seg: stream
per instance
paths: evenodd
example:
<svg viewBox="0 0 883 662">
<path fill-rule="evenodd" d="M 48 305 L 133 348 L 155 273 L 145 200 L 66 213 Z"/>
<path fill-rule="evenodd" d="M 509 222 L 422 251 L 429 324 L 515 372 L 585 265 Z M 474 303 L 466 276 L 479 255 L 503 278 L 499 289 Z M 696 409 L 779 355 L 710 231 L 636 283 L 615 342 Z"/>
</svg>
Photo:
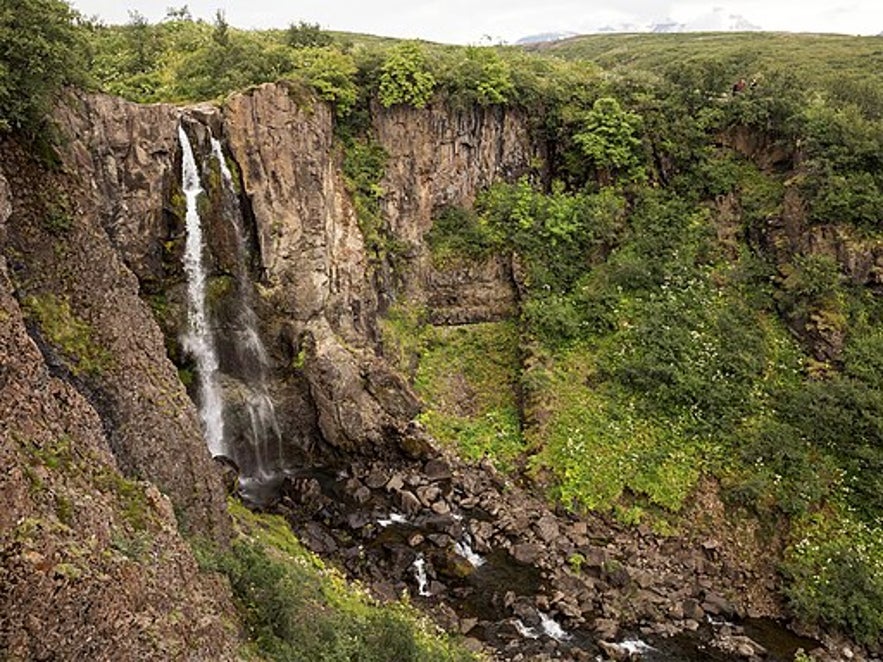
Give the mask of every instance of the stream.
<svg viewBox="0 0 883 662">
<path fill-rule="evenodd" d="M 282 496 L 274 509 L 285 515 L 302 541 L 312 550 L 335 561 L 350 576 L 364 582 L 379 599 L 395 599 L 405 592 L 444 629 L 481 641 L 501 660 L 555 659 L 572 660 L 637 659 L 653 662 L 725 661 L 742 659 L 791 662 L 799 648 L 809 651 L 819 644 L 798 637 L 773 620 L 705 617 L 700 621 L 669 622 L 663 589 L 653 595 L 660 608 L 635 615 L 623 610 L 611 632 L 598 631 L 598 623 L 614 619 L 610 603 L 628 604 L 637 587 L 629 582 L 622 586 L 602 568 L 574 572 L 558 552 L 572 548 L 566 536 L 532 547 L 536 526 L 519 531 L 520 524 L 512 524 L 511 501 L 516 490 L 499 490 L 475 468 L 430 472 L 430 478 L 417 471 L 376 463 L 366 466 L 303 470 L 291 473 L 284 482 Z M 549 511 L 537 511 L 535 522 L 545 522 L 545 527 L 573 528 L 572 518 L 550 519 Z M 539 503 L 523 495 L 526 521 L 534 519 L 529 510 Z"/>
</svg>

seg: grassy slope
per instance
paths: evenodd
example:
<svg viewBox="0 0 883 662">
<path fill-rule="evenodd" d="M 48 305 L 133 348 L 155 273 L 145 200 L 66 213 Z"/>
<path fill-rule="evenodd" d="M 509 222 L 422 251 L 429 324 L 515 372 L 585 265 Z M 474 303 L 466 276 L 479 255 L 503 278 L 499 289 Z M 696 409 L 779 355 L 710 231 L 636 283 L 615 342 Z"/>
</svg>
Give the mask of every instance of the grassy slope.
<svg viewBox="0 0 883 662">
<path fill-rule="evenodd" d="M 706 60 L 714 58 L 725 64 L 743 67 L 746 76 L 762 70 L 781 69 L 800 75 L 835 77 L 883 79 L 883 38 L 787 33 L 751 33 L 618 34 L 581 36 L 532 47 L 530 51 L 573 59 L 591 60 L 606 70 L 620 70 L 624 69 L 660 71 L 673 66 L 681 66 L 695 59 Z"/>
</svg>

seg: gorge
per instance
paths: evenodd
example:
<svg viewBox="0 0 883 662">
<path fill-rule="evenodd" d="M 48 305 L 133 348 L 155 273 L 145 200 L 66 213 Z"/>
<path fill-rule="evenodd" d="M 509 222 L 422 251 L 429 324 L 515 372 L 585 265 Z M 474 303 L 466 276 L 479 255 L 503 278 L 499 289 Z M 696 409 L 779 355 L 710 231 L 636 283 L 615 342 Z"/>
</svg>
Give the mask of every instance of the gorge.
<svg viewBox="0 0 883 662">
<path fill-rule="evenodd" d="M 60 137 L 52 161 L 19 136 L 2 134 L 0 153 L 0 651 L 11 659 L 298 659 L 264 646 L 271 637 L 248 621 L 249 584 L 236 572 L 289 564 L 297 572 L 359 581 L 373 601 L 417 611 L 456 642 L 433 660 L 875 660 L 880 648 L 872 617 L 820 615 L 815 621 L 796 609 L 793 557 L 829 534 L 820 517 L 840 503 L 825 488 L 860 495 L 846 510 L 859 522 L 875 494 L 874 399 L 856 384 L 876 383 L 874 331 L 867 345 L 849 344 L 878 323 L 874 301 L 883 282 L 883 239 L 838 219 L 812 218 L 812 199 L 799 185 L 816 173 L 807 164 L 812 147 L 754 124 L 750 112 L 774 102 L 708 94 L 697 117 L 737 118 L 700 134 L 657 139 L 689 121 L 666 124 L 651 112 L 668 112 L 654 97 L 643 142 L 636 113 L 605 95 L 585 104 L 578 131 L 554 133 L 571 120 L 547 108 L 531 112 L 521 104 L 437 97 L 431 103 L 385 103 L 371 95 L 349 116 L 314 90 L 290 79 L 248 86 L 220 103 L 140 104 L 98 92 L 66 89 L 52 116 Z M 346 600 L 329 595 L 293 619 L 318 641 L 335 641 L 337 658 L 358 659 L 341 636 L 308 627 Z M 394 629 L 406 621 L 371 621 L 359 636 L 390 652 L 396 635 L 415 644 L 387 659 L 419 659 L 419 637 Z M 862 445 L 836 399 L 862 403 Z M 615 126 L 625 138 L 599 157 L 593 138 Z M 836 531 L 863 546 L 871 524 Z M 291 589 L 284 576 L 267 573 L 269 589 Z M 307 551 L 291 552 L 292 531 Z M 260 555 L 247 545 L 273 540 Z"/>
</svg>

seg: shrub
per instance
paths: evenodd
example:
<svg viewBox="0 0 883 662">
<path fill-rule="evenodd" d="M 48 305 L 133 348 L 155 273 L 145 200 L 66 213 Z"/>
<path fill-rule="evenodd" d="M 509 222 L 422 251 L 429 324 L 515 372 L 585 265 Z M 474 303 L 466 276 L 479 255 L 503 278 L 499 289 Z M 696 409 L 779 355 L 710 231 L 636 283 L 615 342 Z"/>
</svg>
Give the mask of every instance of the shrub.
<svg viewBox="0 0 883 662">
<path fill-rule="evenodd" d="M 390 49 L 381 67 L 379 82 L 379 99 L 384 108 L 397 104 L 408 104 L 421 109 L 430 101 L 435 85 L 435 78 L 427 68 L 425 54 L 420 44 L 416 42 L 405 42 Z"/>
<path fill-rule="evenodd" d="M 17 0 L 3 3 L 0 9 L 0 130 L 20 131 L 33 137 L 45 126 L 45 120 L 63 85 L 74 82 L 82 82 L 85 76 L 85 45 L 77 26 L 78 16 L 64 0 Z"/>
<path fill-rule="evenodd" d="M 605 97 L 595 101 L 591 110 L 585 116 L 583 123 L 583 130 L 573 136 L 574 142 L 581 148 L 583 155 L 591 161 L 597 171 L 601 184 L 609 184 L 617 180 L 635 181 L 645 179 L 644 160 L 641 138 L 642 122 L 640 116 L 623 110 L 615 98 Z"/>
<path fill-rule="evenodd" d="M 812 621 L 820 621 L 844 629 L 866 644 L 880 644 L 883 626 L 883 532 L 878 528 L 856 523 L 842 513 L 839 517 L 830 514 L 814 516 L 801 524 L 801 537 L 786 553 L 784 570 L 790 581 L 784 590 L 791 608 L 802 618 Z"/>
</svg>

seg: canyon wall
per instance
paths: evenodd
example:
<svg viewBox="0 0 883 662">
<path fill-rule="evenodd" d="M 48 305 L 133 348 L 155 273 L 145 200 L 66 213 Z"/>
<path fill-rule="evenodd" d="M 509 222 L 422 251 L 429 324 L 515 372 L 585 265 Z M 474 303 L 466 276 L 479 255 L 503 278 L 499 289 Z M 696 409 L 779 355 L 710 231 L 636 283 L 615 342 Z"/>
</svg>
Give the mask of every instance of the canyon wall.
<svg viewBox="0 0 883 662">
<path fill-rule="evenodd" d="M 0 355 L 0 426 L 5 472 L 2 479 L 2 571 L 0 647 L 21 658 L 40 657 L 47 653 L 94 659 L 228 659 L 240 641 L 228 588 L 213 576 L 200 573 L 183 534 L 210 537 L 222 545 L 229 534 L 222 471 L 205 448 L 180 339 L 186 324 L 182 254 L 185 235 L 177 128 L 182 121 L 208 173 L 209 137 L 218 138 L 234 171 L 251 257 L 245 269 L 253 282 L 260 335 L 270 357 L 270 392 L 279 413 L 282 463 L 295 470 L 298 458 L 315 451 L 381 453 L 390 444 L 418 456 L 429 447 L 423 432 L 411 422 L 420 405 L 407 383 L 379 356 L 377 310 L 400 294 L 379 289 L 344 177 L 331 108 L 299 98 L 284 84 L 262 86 L 232 97 L 221 107 L 142 106 L 107 96 L 73 93 L 56 118 L 63 138 L 56 166 L 38 161 L 12 140 L 5 140 L 0 178 Z M 515 300 L 505 264 L 494 260 L 477 271 L 436 270 L 423 240 L 435 212 L 446 204 L 467 204 L 491 181 L 524 175 L 536 153 L 523 116 L 498 109 L 455 110 L 439 107 L 425 111 L 386 109 L 375 114 L 375 132 L 389 156 L 383 205 L 391 234 L 412 247 L 400 281 L 406 294 L 425 305 L 444 300 L 450 318 L 461 322 L 506 314 Z M 234 277 L 231 230 L 217 210 L 217 182 L 207 177 L 203 209 L 214 317 L 224 321 L 231 292 L 223 285 Z M 231 367 L 223 382 L 226 395 L 234 400 L 240 375 Z"/>
</svg>

